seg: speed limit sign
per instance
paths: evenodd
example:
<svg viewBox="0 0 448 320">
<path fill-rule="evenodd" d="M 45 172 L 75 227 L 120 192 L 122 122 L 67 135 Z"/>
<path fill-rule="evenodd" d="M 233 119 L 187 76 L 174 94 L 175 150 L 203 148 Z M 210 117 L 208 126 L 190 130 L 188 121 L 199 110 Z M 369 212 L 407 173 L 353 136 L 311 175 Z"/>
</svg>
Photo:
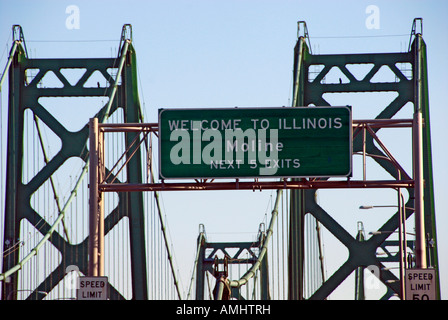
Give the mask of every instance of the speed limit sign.
<svg viewBox="0 0 448 320">
<path fill-rule="evenodd" d="M 436 275 L 434 269 L 407 269 L 405 274 L 406 280 L 405 282 L 406 286 L 406 300 L 436 300 Z"/>
</svg>

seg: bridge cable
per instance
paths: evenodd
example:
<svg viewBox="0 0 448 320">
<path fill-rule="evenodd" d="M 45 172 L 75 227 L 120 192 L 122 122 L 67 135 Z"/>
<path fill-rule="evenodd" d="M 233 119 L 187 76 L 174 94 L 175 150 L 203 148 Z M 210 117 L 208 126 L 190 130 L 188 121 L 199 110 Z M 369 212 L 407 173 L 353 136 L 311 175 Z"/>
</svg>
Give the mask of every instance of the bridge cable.
<svg viewBox="0 0 448 320">
<path fill-rule="evenodd" d="M 259 269 L 262 261 L 267 251 L 269 242 L 272 236 L 275 222 L 278 215 L 278 210 L 283 190 L 278 188 L 277 195 L 274 207 L 271 214 L 271 219 L 267 233 L 266 238 L 264 242 L 257 260 L 247 272 L 238 280 L 234 280 L 230 281 L 229 285 L 234 288 L 238 288 L 247 283 L 249 279 L 255 276 L 256 273 Z"/>
</svg>

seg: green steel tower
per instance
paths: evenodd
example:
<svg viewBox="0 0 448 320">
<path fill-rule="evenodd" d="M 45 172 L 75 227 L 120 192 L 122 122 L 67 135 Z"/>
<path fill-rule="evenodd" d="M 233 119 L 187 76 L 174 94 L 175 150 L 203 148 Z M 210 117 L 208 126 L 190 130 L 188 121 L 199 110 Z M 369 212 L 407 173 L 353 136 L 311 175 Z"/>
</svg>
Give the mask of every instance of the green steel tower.
<svg viewBox="0 0 448 320">
<path fill-rule="evenodd" d="M 11 250 L 20 240 L 20 225 L 24 220 L 35 227 L 44 237 L 40 245 L 35 248 L 25 260 L 36 254 L 47 239 L 59 252 L 61 257 L 57 267 L 34 290 L 28 299 L 43 299 L 42 292 L 49 292 L 59 284 L 66 274 L 67 267 L 76 266 L 81 273 L 88 275 L 88 238 L 76 244 L 71 241 L 67 233 L 56 232 L 52 224 L 45 219 L 45 212 L 37 212 L 30 203 L 31 196 L 46 182 L 52 182 L 54 197 L 58 203 L 58 221 L 63 219 L 66 211 L 77 192 L 82 180 L 86 179 L 89 159 L 88 152 L 88 144 L 89 130 L 87 122 L 81 130 L 74 132 L 69 131 L 39 102 L 39 98 L 83 97 L 104 97 L 109 102 L 94 115 L 101 122 L 106 122 L 118 109 L 122 114 L 125 122 L 137 123 L 143 121 L 137 89 L 137 68 L 136 53 L 132 43 L 132 29 L 130 25 L 123 25 L 118 57 L 114 58 L 51 58 L 31 59 L 27 54 L 21 26 L 13 26 L 14 44 L 10 54 L 9 77 L 9 89 L 8 142 L 4 237 L 4 252 L 11 252 L 3 258 L 3 271 L 7 276 L 3 282 L 2 299 L 16 299 L 18 288 L 18 270 L 22 268 L 24 261 L 19 261 L 19 250 Z M 107 216 L 104 223 L 106 234 L 126 216 L 129 220 L 133 299 L 142 300 L 147 298 L 147 285 L 144 226 L 143 219 L 143 201 L 141 193 L 120 193 L 117 207 Z M 25 181 L 23 177 L 24 149 L 24 116 L 31 111 L 38 133 L 40 126 L 44 125 L 60 139 L 62 145 L 59 152 L 52 158 L 45 157 L 45 164 L 36 174 Z M 81 158 L 85 165 L 82 172 L 66 203 L 61 202 L 54 187 L 53 175 L 69 158 Z M 126 176 L 129 182 L 141 183 L 141 156 L 131 158 Z M 42 87 L 38 83 L 51 72 L 63 84 L 57 87 Z M 108 82 L 86 88 L 85 84 L 94 72 L 99 72 Z M 65 77 L 66 70 L 84 70 L 83 74 L 74 84 Z M 110 299 L 123 299 L 122 295 L 111 286 Z M 128 144 L 133 140 L 133 133 L 128 133 L 125 138 Z M 35 73 L 29 81 L 31 71 Z M 117 72 L 111 75 L 111 70 Z"/>
<path fill-rule="evenodd" d="M 371 93 L 396 92 L 398 96 L 377 115 L 374 121 L 378 120 L 391 119 L 409 102 L 413 104 L 415 113 L 420 113 L 423 120 L 422 139 L 423 177 L 424 183 L 423 196 L 424 200 L 423 219 L 425 235 L 423 240 L 426 254 L 422 259 L 424 265 L 435 269 L 437 277 L 437 295 L 440 299 L 440 288 L 438 272 L 436 225 L 434 199 L 431 147 L 426 44 L 423 39 L 421 31 L 417 31 L 418 25 L 423 23 L 421 18 L 415 18 L 413 24 L 408 52 L 396 53 L 347 54 L 312 54 L 308 34 L 305 22 L 299 21 L 299 36 L 294 51 L 293 107 L 324 106 L 330 105 L 324 98 L 325 93 L 352 93 L 367 92 Z M 316 189 L 312 190 L 295 190 L 291 192 L 290 251 L 288 264 L 289 268 L 289 299 L 303 299 L 303 235 L 303 222 L 305 214 L 311 214 L 336 238 L 348 249 L 349 255 L 347 260 L 309 299 L 325 299 L 335 289 L 354 271 L 371 266 L 377 266 L 380 271 L 380 280 L 389 288 L 383 299 L 401 294 L 400 281 L 389 271 L 385 269 L 383 263 L 392 261 L 399 262 L 399 256 L 383 258 L 376 256 L 377 249 L 389 245 L 398 245 L 387 240 L 391 231 L 399 230 L 400 211 L 383 224 L 378 233 L 367 239 L 357 239 L 351 235 L 327 212 L 316 201 Z M 353 153 L 362 152 L 371 156 L 375 162 L 391 176 L 398 180 L 400 174 L 391 162 L 386 160 L 387 156 L 377 145 L 374 137 L 379 128 L 372 128 L 371 134 L 353 136 Z M 375 82 L 371 79 L 383 65 L 387 67 L 395 74 L 395 82 Z M 344 82 L 327 83 L 323 80 L 333 67 L 339 69 L 348 80 Z M 356 78 L 347 65 L 372 65 L 369 72 L 361 79 Z M 409 199 L 405 206 L 406 219 L 414 214 L 414 189 L 409 189 Z M 409 78 L 399 69 L 398 64 L 405 64 L 411 66 L 412 74 Z M 311 76 L 314 66 L 321 66 L 320 70 Z M 406 247 L 414 244 L 407 242 Z"/>
</svg>

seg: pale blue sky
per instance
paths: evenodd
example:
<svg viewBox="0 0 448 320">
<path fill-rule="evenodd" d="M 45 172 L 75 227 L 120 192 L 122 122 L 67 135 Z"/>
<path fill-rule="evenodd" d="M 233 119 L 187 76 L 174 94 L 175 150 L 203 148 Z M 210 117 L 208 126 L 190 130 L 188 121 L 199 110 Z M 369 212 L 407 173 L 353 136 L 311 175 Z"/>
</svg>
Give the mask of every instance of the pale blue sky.
<svg viewBox="0 0 448 320">
<path fill-rule="evenodd" d="M 413 18 L 423 17 L 423 35 L 428 47 L 428 64 L 437 219 L 443 296 L 447 298 L 448 284 L 448 236 L 444 230 L 448 224 L 448 208 L 446 180 L 447 135 L 445 121 L 448 116 L 446 105 L 448 34 L 448 2 L 443 0 L 419 1 L 415 0 L 399 1 L 309 1 L 275 0 L 147 1 L 140 0 L 122 1 L 79 0 L 61 1 L 12 1 L 0 0 L 0 66 L 3 71 L 11 43 L 11 28 L 14 23 L 22 26 L 29 52 L 32 57 L 108 57 L 116 55 L 121 29 L 124 24 L 131 23 L 141 82 L 140 94 L 148 122 L 156 122 L 157 109 L 163 107 L 214 107 L 249 106 L 272 107 L 290 104 L 293 54 L 297 34 L 297 21 L 306 20 L 314 53 L 398 52 L 407 50 Z M 167 217 L 178 259 L 191 267 L 199 224 L 203 222 L 210 233 L 231 229 L 235 232 L 257 232 L 259 223 L 263 220 L 270 193 L 225 193 L 163 194 Z M 355 202 L 348 208 L 333 208 L 342 211 L 341 222 L 354 236 L 357 221 L 365 219 L 365 229 L 372 230 L 376 227 L 366 213 L 359 213 L 358 206 L 365 203 Z M 80 27 L 71 30 L 66 27 L 66 7 L 74 4 L 80 9 Z M 370 4 L 379 8 L 379 29 L 367 29 L 365 22 L 369 15 L 365 10 Z M 391 141 L 399 155 L 401 141 Z M 6 107 L 6 92 L 2 91 L 2 105 Z M 102 40 L 97 42 L 75 42 L 81 40 Z M 178 208 L 177 203 L 188 203 Z M 376 204 L 383 200 L 375 198 Z M 329 243 L 326 250 L 331 251 Z"/>
</svg>

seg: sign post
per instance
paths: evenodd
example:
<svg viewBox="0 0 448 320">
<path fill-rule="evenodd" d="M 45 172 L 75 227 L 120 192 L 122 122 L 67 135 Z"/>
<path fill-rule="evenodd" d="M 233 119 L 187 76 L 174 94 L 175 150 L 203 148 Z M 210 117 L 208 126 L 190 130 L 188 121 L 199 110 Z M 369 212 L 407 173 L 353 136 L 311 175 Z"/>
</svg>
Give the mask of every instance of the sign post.
<svg viewBox="0 0 448 320">
<path fill-rule="evenodd" d="M 436 278 L 435 269 L 431 269 L 407 269 L 405 279 L 406 277 L 406 300 L 436 300 Z"/>
<path fill-rule="evenodd" d="M 77 300 L 108 300 L 108 277 L 79 277 L 79 283 L 77 291 Z"/>
<path fill-rule="evenodd" d="M 352 120 L 350 107 L 307 107 L 301 108 L 281 107 L 279 108 L 227 108 L 205 109 L 159 109 L 159 158 L 161 179 L 213 178 L 250 178 L 273 177 L 346 177 L 352 174 Z"/>
</svg>

